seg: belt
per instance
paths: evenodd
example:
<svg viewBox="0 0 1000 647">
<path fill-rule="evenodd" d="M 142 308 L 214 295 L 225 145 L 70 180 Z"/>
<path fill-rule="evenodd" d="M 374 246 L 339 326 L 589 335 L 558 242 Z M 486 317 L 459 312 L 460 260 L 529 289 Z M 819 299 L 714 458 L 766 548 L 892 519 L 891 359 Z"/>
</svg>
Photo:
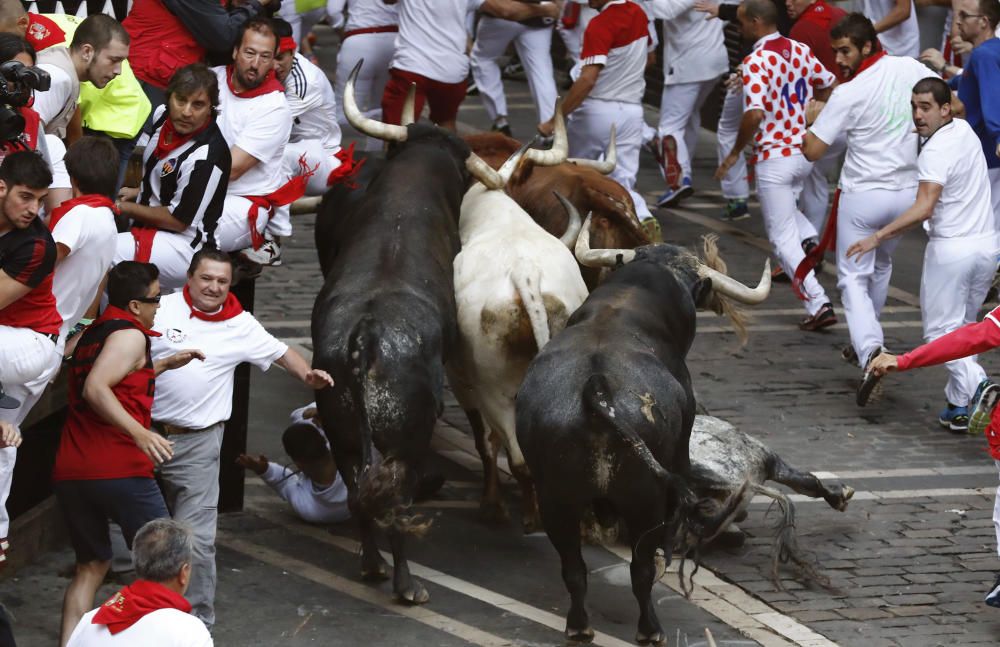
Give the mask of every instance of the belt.
<svg viewBox="0 0 1000 647">
<path fill-rule="evenodd" d="M 55 344 L 58 344 L 59 333 L 38 333 L 47 338 Z"/>
<path fill-rule="evenodd" d="M 381 33 L 398 32 L 399 30 L 398 26 L 394 25 L 385 26 L 362 28 L 347 31 L 342 35 L 342 40 L 354 35 L 374 33 Z"/>
<path fill-rule="evenodd" d="M 216 425 L 209 425 L 208 427 L 200 428 L 189 428 L 156 421 L 153 422 L 153 427 L 160 431 L 163 435 L 167 437 L 175 435 L 183 435 L 197 433 L 205 431 L 215 426 Z"/>
</svg>

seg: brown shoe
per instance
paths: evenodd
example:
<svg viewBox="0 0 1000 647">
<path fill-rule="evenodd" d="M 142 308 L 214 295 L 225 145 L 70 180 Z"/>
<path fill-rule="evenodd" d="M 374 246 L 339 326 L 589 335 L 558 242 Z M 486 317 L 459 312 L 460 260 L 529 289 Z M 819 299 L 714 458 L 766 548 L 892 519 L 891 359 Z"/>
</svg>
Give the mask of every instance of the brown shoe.
<svg viewBox="0 0 1000 647">
<path fill-rule="evenodd" d="M 800 329 L 806 331 L 818 331 L 833 325 L 837 323 L 837 319 L 831 303 L 826 303 L 814 315 L 804 318 L 799 324 Z"/>
</svg>

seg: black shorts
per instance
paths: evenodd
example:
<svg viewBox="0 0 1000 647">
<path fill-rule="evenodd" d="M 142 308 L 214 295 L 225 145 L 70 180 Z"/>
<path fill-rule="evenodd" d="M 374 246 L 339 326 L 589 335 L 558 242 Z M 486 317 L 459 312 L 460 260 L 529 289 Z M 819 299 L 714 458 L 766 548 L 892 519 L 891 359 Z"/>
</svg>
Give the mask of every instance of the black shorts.
<svg viewBox="0 0 1000 647">
<path fill-rule="evenodd" d="M 54 483 L 54 491 L 68 528 L 77 563 L 85 563 L 95 561 L 108 561 L 113 557 L 109 533 L 109 519 L 121 527 L 127 545 L 131 548 L 133 539 L 138 530 L 149 521 L 160 518 L 168 518 L 169 514 L 162 495 L 154 479 L 139 477 L 115 479 L 61 481 Z"/>
</svg>

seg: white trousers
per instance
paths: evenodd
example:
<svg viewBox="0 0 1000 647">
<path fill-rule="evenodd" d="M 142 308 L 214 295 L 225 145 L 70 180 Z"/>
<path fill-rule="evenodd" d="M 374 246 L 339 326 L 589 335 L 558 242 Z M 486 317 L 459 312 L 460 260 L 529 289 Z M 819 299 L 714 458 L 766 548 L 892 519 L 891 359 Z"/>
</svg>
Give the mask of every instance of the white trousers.
<svg viewBox="0 0 1000 647">
<path fill-rule="evenodd" d="M 812 164 L 800 154 L 787 157 L 776 157 L 756 163 L 757 192 L 761 205 L 766 231 L 775 255 L 788 276 L 792 276 L 805 255 L 800 242 L 809 235 L 808 223 L 796 205 L 796 198 L 800 191 L 805 177 L 811 172 Z M 811 316 L 830 300 L 814 274 L 810 272 L 804 279 L 802 287 L 806 309 Z"/>
<path fill-rule="evenodd" d="M 0 326 L 0 381 L 3 385 L 5 393 L 19 400 L 22 405 L 16 409 L 0 409 L 0 420 L 20 425 L 37 398 L 28 401 L 35 389 L 41 392 L 36 385 L 40 382 L 43 390 L 45 382 L 40 379 L 51 370 L 54 362 L 58 369 L 55 345 L 50 339 L 30 329 Z M 0 452 L 0 538 L 7 538 L 9 530 L 9 516 L 6 509 L 6 501 L 10 492 L 16 456 L 16 448 L 2 448 Z"/>
<path fill-rule="evenodd" d="M 335 86 L 338 122 L 343 127 L 348 125 L 343 112 L 343 95 L 347 80 L 353 68 L 360 60 L 364 61 L 355 85 L 355 99 L 360 110 L 369 118 L 381 120 L 381 102 L 385 86 L 389 78 L 389 66 L 395 50 L 395 41 L 397 34 L 393 32 L 356 34 L 343 40 L 337 55 L 337 66 Z M 368 137 L 366 141 L 366 150 L 381 150 L 383 143 L 380 139 Z"/>
<path fill-rule="evenodd" d="M 159 273 L 159 282 L 163 293 L 170 293 L 183 287 L 187 279 L 187 271 L 196 250 L 185 237 L 172 232 L 158 231 L 154 237 L 149 262 L 157 266 Z M 118 233 L 114 264 L 116 265 L 124 261 L 135 260 L 135 240 L 130 232 Z"/>
<path fill-rule="evenodd" d="M 590 21 L 598 12 L 588 7 L 585 2 L 580 9 L 580 14 L 576 25 L 571 29 L 566 29 L 562 24 L 561 20 L 557 22 L 556 29 L 566 48 L 568 55 L 572 61 L 574 66 L 579 62 L 582 47 L 583 35 Z"/>
<path fill-rule="evenodd" d="M 296 5 L 294 1 L 289 0 L 288 2 L 283 2 L 280 7 L 278 12 L 281 18 L 287 21 L 292 28 L 294 41 L 298 44 L 300 51 L 303 35 L 308 35 L 314 26 L 326 16 L 326 7 L 321 7 L 300 13 L 296 12 Z"/>
<path fill-rule="evenodd" d="M 978 314 L 997 267 L 998 237 L 995 232 L 984 236 L 929 240 L 925 250 L 920 293 L 924 340 L 929 342 L 978 319 Z M 948 402 L 957 406 L 967 406 L 980 382 L 987 376 L 974 355 L 945 363 L 949 376 L 944 391 Z"/>
<path fill-rule="evenodd" d="M 307 182 L 306 195 L 313 196 L 323 195 L 327 189 L 327 179 L 331 172 L 340 166 L 341 162 L 335 156 L 335 151 L 330 151 L 323 146 L 323 142 L 316 140 L 304 140 L 296 142 L 290 142 L 286 145 L 284 156 L 286 168 L 291 176 L 299 171 L 299 160 L 302 159 L 309 169 L 316 169 Z"/>
<path fill-rule="evenodd" d="M 717 156 L 720 164 L 727 157 L 735 143 L 743 113 L 743 100 L 742 85 L 738 84 L 733 88 L 727 91 L 724 100 L 717 129 Z M 748 169 L 745 157 L 741 154 L 735 163 L 727 172 L 721 181 L 721 190 L 723 197 L 728 200 L 749 198 L 749 192 Z"/>
<path fill-rule="evenodd" d="M 872 350 L 883 345 L 884 335 L 879 320 L 887 297 L 892 268 L 892 255 L 899 242 L 898 238 L 887 240 L 872 252 L 847 260 L 845 256 L 847 249 L 854 243 L 869 236 L 902 214 L 916 199 L 916 187 L 896 191 L 876 190 L 841 194 L 837 227 L 837 256 L 838 284 L 852 344 L 862 368 Z"/>
<path fill-rule="evenodd" d="M 223 211 L 218 222 L 215 233 L 216 246 L 222 251 L 238 251 L 252 246 L 252 242 L 247 215 L 251 204 L 249 200 L 241 196 L 227 195 L 224 202 Z M 259 233 L 267 232 L 276 236 L 287 236 L 291 234 L 291 225 L 289 207 L 278 207 L 272 212 L 263 207 L 258 210 L 256 228 Z"/>
<path fill-rule="evenodd" d="M 836 143 L 827 150 L 826 154 L 814 163 L 812 172 L 805 179 L 800 197 L 800 207 L 805 217 L 817 232 L 822 232 L 828 212 L 830 193 L 830 177 L 837 171 L 844 148 L 843 141 L 839 147 Z"/>
<path fill-rule="evenodd" d="M 590 159 L 601 159 L 609 142 L 611 125 L 616 127 L 617 166 L 609 176 L 627 189 L 633 198 L 636 214 L 641 221 L 652 217 L 644 198 L 634 189 L 639 165 L 639 152 L 642 140 L 643 114 L 642 106 L 638 104 L 592 99 L 587 99 L 567 118 L 567 133 L 569 141 L 569 156 Z"/>
<path fill-rule="evenodd" d="M 988 175 L 991 187 L 991 202 L 996 220 L 998 232 L 1000 229 L 1000 168 L 988 169 Z"/>
<path fill-rule="evenodd" d="M 719 79 L 712 79 L 704 81 L 663 85 L 658 130 L 658 136 L 662 138 L 669 136 L 673 137 L 676 143 L 678 161 L 686 178 L 691 176 L 692 161 L 698 138 L 701 123 L 700 114 L 701 107 Z"/>
<path fill-rule="evenodd" d="M 496 61 L 504 53 L 512 40 L 527 77 L 529 88 L 534 101 L 539 122 L 548 121 L 553 115 L 557 97 L 551 53 L 552 27 L 530 27 L 520 23 L 484 15 L 479 22 L 471 55 L 471 69 L 485 109 L 491 120 L 508 115 L 508 111 L 500 67 Z"/>
</svg>

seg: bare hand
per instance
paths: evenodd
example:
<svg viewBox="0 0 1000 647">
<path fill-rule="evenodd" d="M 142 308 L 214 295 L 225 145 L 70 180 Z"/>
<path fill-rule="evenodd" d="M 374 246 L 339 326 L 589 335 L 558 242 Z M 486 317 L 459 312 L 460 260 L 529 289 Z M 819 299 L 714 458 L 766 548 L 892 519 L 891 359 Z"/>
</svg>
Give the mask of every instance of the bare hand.
<svg viewBox="0 0 1000 647">
<path fill-rule="evenodd" d="M 995 152 L 998 157 L 1000 157 L 1000 143 L 998 143 Z M 964 109 L 964 106 L 963 107 Z"/>
<path fill-rule="evenodd" d="M 886 352 L 884 352 L 872 359 L 868 368 L 878 376 L 884 376 L 886 373 L 898 370 L 898 361 L 896 356 Z"/>
<path fill-rule="evenodd" d="M 266 472 L 268 464 L 268 459 L 263 455 L 254 456 L 246 454 L 240 454 L 236 460 L 237 464 L 246 469 L 249 469 L 258 475 L 262 475 Z"/>
<path fill-rule="evenodd" d="M 541 123 L 537 126 L 537 129 L 540 134 L 546 137 L 552 137 L 554 133 L 554 118 L 548 121 Z"/>
<path fill-rule="evenodd" d="M 860 257 L 860 256 L 873 250 L 879 246 L 879 242 L 874 234 L 852 244 L 848 249 L 845 256 L 849 258 L 856 256 Z"/>
<path fill-rule="evenodd" d="M 718 18 L 719 12 L 719 4 L 705 0 L 697 0 L 692 7 L 697 11 L 703 12 L 707 14 L 706 19 Z"/>
<path fill-rule="evenodd" d="M 203 361 L 207 358 L 202 351 L 195 349 L 186 349 L 167 357 L 162 360 L 166 370 L 171 370 L 183 367 L 195 359 Z"/>
<path fill-rule="evenodd" d="M 319 369 L 311 369 L 304 376 L 303 381 L 312 388 L 318 390 L 330 386 L 330 387 L 334 386 L 334 380 L 326 371 Z"/>
<path fill-rule="evenodd" d="M 558 19 L 562 12 L 562 8 L 563 4 L 561 0 L 560 1 L 546 2 L 540 3 L 540 7 L 545 11 L 543 17 L 554 19 Z"/>
<path fill-rule="evenodd" d="M 818 101 L 814 99 L 810 99 L 805 108 L 805 118 L 807 126 L 811 126 L 817 119 L 827 103 L 822 101 Z"/>
<path fill-rule="evenodd" d="M 936 71 L 944 68 L 946 62 L 942 53 L 938 49 L 930 48 L 923 51 L 919 56 L 919 60 L 930 65 L 931 68 Z"/>
<path fill-rule="evenodd" d="M 144 454 L 151 459 L 154 465 L 159 465 L 173 457 L 173 443 L 162 436 L 149 430 L 144 430 L 144 433 L 133 439 L 135 443 Z"/>
<path fill-rule="evenodd" d="M 974 47 L 972 43 L 963 39 L 959 36 L 955 36 L 951 39 L 952 49 L 955 54 L 963 56 L 971 52 Z"/>
<path fill-rule="evenodd" d="M 742 81 L 741 77 L 739 73 L 732 73 L 724 80 L 724 86 L 728 92 L 734 90 L 742 85 Z"/>
<path fill-rule="evenodd" d="M 123 187 L 119 190 L 118 197 L 119 201 L 136 201 L 137 197 L 139 193 L 139 189 L 130 187 Z"/>
<path fill-rule="evenodd" d="M 722 180 L 732 166 L 734 166 L 738 159 L 738 155 L 731 153 L 722 161 L 714 175 L 715 180 Z"/>
<path fill-rule="evenodd" d="M 22 442 L 22 438 L 17 426 L 12 423 L 4 421 L 0 421 L 0 448 L 13 447 L 15 448 L 20 446 Z"/>
</svg>

